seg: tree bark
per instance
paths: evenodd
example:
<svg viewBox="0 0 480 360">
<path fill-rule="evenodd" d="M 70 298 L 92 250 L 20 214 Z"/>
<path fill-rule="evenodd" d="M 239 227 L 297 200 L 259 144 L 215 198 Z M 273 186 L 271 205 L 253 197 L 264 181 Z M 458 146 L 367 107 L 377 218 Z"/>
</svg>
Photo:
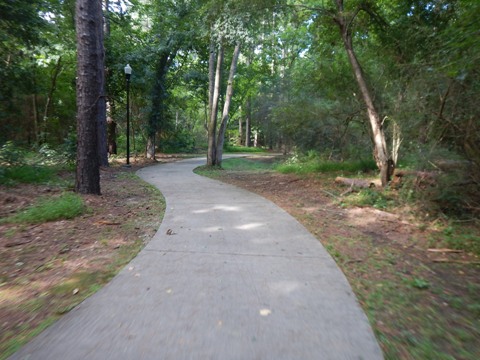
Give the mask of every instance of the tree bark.
<svg viewBox="0 0 480 360">
<path fill-rule="evenodd" d="M 221 167 L 223 153 L 223 149 L 225 137 L 226 128 L 228 123 L 230 106 L 233 93 L 233 85 L 234 77 L 236 72 L 238 60 L 240 53 L 240 43 L 237 43 L 235 47 L 230 68 L 228 81 L 225 99 L 224 106 L 222 114 L 222 121 L 219 129 L 216 147 L 216 165 Z"/>
<path fill-rule="evenodd" d="M 97 123 L 99 107 L 98 102 L 102 94 L 103 74 L 103 50 L 103 44 L 97 44 L 102 39 L 97 35 L 102 26 L 102 10 L 100 1 L 82 0 L 77 0 L 76 5 L 77 61 L 77 82 L 76 86 L 77 96 L 77 161 L 75 190 L 80 193 L 89 194 L 100 194 L 99 154 L 98 147 L 98 128 Z"/>
<path fill-rule="evenodd" d="M 221 76 L 221 72 L 223 63 L 224 53 L 223 45 L 220 42 L 220 45 L 217 56 L 217 60 L 215 73 L 213 77 L 209 74 L 210 76 L 210 81 L 214 80 L 213 92 L 211 100 L 211 104 L 209 114 L 210 114 L 210 118 L 208 126 L 208 140 L 207 163 L 208 166 L 212 166 L 216 165 L 216 136 L 217 118 L 219 98 L 220 92 Z M 210 57 L 209 61 L 214 61 L 215 57 L 212 57 L 210 53 Z M 209 69 L 213 68 L 211 62 L 209 65 Z M 209 89 L 211 89 L 211 84 L 209 84 Z"/>
</svg>

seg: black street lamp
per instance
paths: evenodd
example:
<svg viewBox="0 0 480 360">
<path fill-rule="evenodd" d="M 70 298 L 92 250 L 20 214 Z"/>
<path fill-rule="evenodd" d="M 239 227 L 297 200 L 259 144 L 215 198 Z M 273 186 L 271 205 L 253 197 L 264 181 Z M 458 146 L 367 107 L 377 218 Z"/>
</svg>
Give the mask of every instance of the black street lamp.
<svg viewBox="0 0 480 360">
<path fill-rule="evenodd" d="M 127 138 L 126 141 L 127 154 L 126 165 L 130 167 L 130 145 L 129 141 L 130 131 L 130 110 L 129 97 L 130 79 L 132 71 L 132 69 L 129 64 L 127 64 L 124 69 L 126 80 L 126 90 L 127 94 L 126 111 L 127 126 L 126 131 Z"/>
</svg>

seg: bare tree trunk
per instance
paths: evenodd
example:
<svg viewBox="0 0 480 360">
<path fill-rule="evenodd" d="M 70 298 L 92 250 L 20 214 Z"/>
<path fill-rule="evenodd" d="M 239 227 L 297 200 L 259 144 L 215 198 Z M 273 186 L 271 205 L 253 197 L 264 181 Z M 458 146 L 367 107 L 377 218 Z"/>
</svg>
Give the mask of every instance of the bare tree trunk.
<svg viewBox="0 0 480 360">
<path fill-rule="evenodd" d="M 391 179 L 395 165 L 392 160 L 388 151 L 385 135 L 381 118 L 374 104 L 371 92 L 366 82 L 363 71 L 354 51 L 353 46 L 351 30 L 350 26 L 358 11 L 353 16 L 350 20 L 344 16 L 343 0 L 336 0 L 338 13 L 335 20 L 339 27 L 342 38 L 348 57 L 350 63 L 365 104 L 367 108 L 367 112 L 372 131 L 374 147 L 374 157 L 380 172 L 382 186 L 386 186 Z"/>
<path fill-rule="evenodd" d="M 252 97 L 248 96 L 246 104 L 246 108 L 245 129 L 245 146 L 247 147 L 251 147 L 252 145 L 251 136 L 252 138 L 251 127 L 251 117 L 252 119 L 251 112 L 252 114 L 251 107 L 251 98 Z"/>
<path fill-rule="evenodd" d="M 38 106 L 37 95 L 33 93 L 32 98 L 32 106 L 33 126 L 33 137 L 32 141 L 35 143 L 39 142 L 38 141 Z M 30 139 L 29 142 L 30 144 Z"/>
<path fill-rule="evenodd" d="M 113 118 L 109 117 L 107 119 L 107 136 L 108 148 L 108 152 L 110 155 L 117 154 L 116 133 L 116 127 L 117 125 Z"/>
<path fill-rule="evenodd" d="M 213 75 L 214 81 L 213 94 L 211 100 L 210 114 L 210 118 L 208 126 L 208 142 L 207 161 L 207 165 L 210 166 L 216 165 L 216 134 L 217 120 L 218 106 L 220 93 L 221 75 L 221 71 L 223 63 L 224 51 L 222 42 L 220 45 L 217 56 L 216 70 L 214 76 Z M 210 62 L 216 58 L 210 54 Z M 212 79 L 211 73 L 209 74 L 210 82 Z M 209 69 L 213 68 L 212 67 L 211 62 L 209 65 Z M 209 89 L 211 89 L 211 84 L 209 84 Z"/>
<path fill-rule="evenodd" d="M 155 154 L 156 152 L 155 145 L 156 139 L 155 141 L 156 134 L 154 133 L 147 137 L 146 153 L 147 159 L 150 159 L 155 160 Z"/>
<path fill-rule="evenodd" d="M 238 128 L 239 135 L 238 136 L 237 144 L 240 146 L 242 146 L 244 144 L 243 137 L 243 118 L 241 117 L 239 117 Z"/>
<path fill-rule="evenodd" d="M 57 79 L 61 71 L 62 66 L 61 61 L 62 57 L 60 56 L 57 61 L 51 80 L 51 84 L 49 92 L 46 101 L 42 122 L 42 129 L 43 137 L 42 141 L 46 143 L 47 126 L 48 118 L 50 114 L 51 106 L 54 93 L 56 89 L 56 85 Z"/>
<path fill-rule="evenodd" d="M 100 1 L 77 0 L 76 5 L 77 60 L 77 163 L 75 188 L 77 192 L 88 194 L 100 194 L 99 154 L 98 149 L 98 129 L 97 122 L 99 109 L 98 104 L 99 99 L 102 94 L 103 74 L 103 65 L 101 61 L 103 57 L 102 46 L 97 43 L 100 39 L 98 32 L 102 25 L 102 10 Z"/>
<path fill-rule="evenodd" d="M 221 167 L 223 153 L 223 149 L 225 137 L 226 128 L 228 123 L 229 116 L 229 112 L 231 101 L 233 94 L 233 86 L 234 76 L 236 72 L 237 65 L 240 52 L 240 43 L 237 43 L 235 47 L 230 68 L 229 76 L 228 81 L 225 99 L 224 106 L 222 114 L 222 122 L 221 122 L 218 134 L 216 149 L 216 165 Z"/>
</svg>

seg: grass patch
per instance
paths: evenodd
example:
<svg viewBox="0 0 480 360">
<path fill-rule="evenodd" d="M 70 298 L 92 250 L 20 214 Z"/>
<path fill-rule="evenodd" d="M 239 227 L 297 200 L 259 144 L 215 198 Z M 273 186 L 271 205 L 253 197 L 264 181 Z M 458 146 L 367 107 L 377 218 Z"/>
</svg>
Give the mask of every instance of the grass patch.
<svg viewBox="0 0 480 360">
<path fill-rule="evenodd" d="M 0 360 L 6 359 L 17 351 L 31 339 L 39 334 L 48 327 L 55 322 L 58 318 L 58 316 L 51 316 L 43 321 L 42 323 L 32 330 L 21 333 L 21 335 L 15 337 L 0 346 L 0 350 L 2 350 L 0 354 Z"/>
<path fill-rule="evenodd" d="M 480 234 L 476 228 L 472 226 L 463 225 L 463 227 L 452 222 L 446 226 L 435 236 L 431 240 L 431 245 L 434 247 L 444 247 L 473 253 L 480 256 Z"/>
<path fill-rule="evenodd" d="M 388 192 L 380 190 L 373 189 L 367 188 L 369 189 L 363 189 L 356 193 L 351 194 L 343 199 L 339 205 L 344 206 L 375 207 L 373 208 L 384 210 L 395 205 L 395 200 L 389 196 Z"/>
<path fill-rule="evenodd" d="M 377 169 L 375 162 L 372 160 L 346 161 L 341 162 L 325 161 L 316 158 L 307 160 L 293 161 L 289 160 L 283 164 L 278 165 L 276 168 L 279 172 L 286 174 L 290 173 L 299 174 L 319 173 L 320 172 L 326 173 L 331 172 L 338 172 L 361 173 L 372 171 Z"/>
<path fill-rule="evenodd" d="M 223 168 L 218 166 L 213 166 L 203 165 L 198 167 L 193 170 L 195 174 L 201 175 L 202 176 L 215 178 L 213 177 L 219 177 L 220 175 L 224 170 Z"/>
<path fill-rule="evenodd" d="M 34 204 L 22 212 L 18 213 L 6 218 L 0 220 L 0 223 L 20 223 L 33 224 L 64 219 L 71 219 L 84 213 L 87 208 L 79 195 L 71 193 L 64 193 L 56 198 L 46 197 L 42 197 Z"/>
<path fill-rule="evenodd" d="M 227 153 L 258 153 L 265 152 L 264 148 L 252 147 L 237 146 L 231 145 L 226 145 L 224 148 L 224 152 Z"/>
<path fill-rule="evenodd" d="M 236 158 L 231 158 L 223 161 L 222 164 L 222 168 L 226 170 L 237 171 L 256 171 L 271 170 L 275 168 L 275 164 L 270 162 L 261 161 L 261 159 Z"/>
<path fill-rule="evenodd" d="M 390 258 L 399 259 L 401 254 L 396 249 L 375 245 L 371 240 L 354 237 L 350 244 L 338 237 L 330 236 L 325 241 L 327 250 L 335 259 L 347 276 L 374 329 L 377 338 L 382 345 L 385 359 L 440 359 L 449 360 L 458 358 L 472 360 L 478 358 L 478 348 L 476 340 L 480 332 L 478 313 L 480 306 L 478 295 L 478 286 L 464 284 L 466 289 L 470 285 L 471 291 L 464 293 L 463 297 L 453 296 L 444 286 L 443 282 L 419 264 L 411 263 L 405 268 L 403 261 L 391 262 Z M 344 262 L 346 245 L 350 254 L 354 254 L 353 249 L 362 249 L 367 252 L 361 262 Z"/>
<path fill-rule="evenodd" d="M 53 181 L 59 168 L 48 166 L 23 165 L 21 166 L 6 166 L 0 167 L 0 184 L 9 185 L 13 185 L 18 183 L 22 183 L 39 184 L 48 182 Z"/>
</svg>

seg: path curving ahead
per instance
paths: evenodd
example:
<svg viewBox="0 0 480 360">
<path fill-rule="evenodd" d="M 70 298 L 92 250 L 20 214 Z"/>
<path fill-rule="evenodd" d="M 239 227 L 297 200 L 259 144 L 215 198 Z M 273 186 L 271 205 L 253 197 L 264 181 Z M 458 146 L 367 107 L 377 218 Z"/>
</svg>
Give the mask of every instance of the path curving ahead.
<svg viewBox="0 0 480 360">
<path fill-rule="evenodd" d="M 376 360 L 383 357 L 369 324 L 343 274 L 318 241 L 287 213 L 266 199 L 241 189 L 193 174 L 192 169 L 204 163 L 204 159 L 191 159 L 174 163 L 158 165 L 142 169 L 138 173 L 143 179 L 159 188 L 167 200 L 167 211 L 158 232 L 141 253 L 106 286 L 37 337 L 14 355 L 10 359 L 47 359 L 51 360 L 80 359 L 98 360 L 147 359 L 240 359 L 313 359 L 317 360 L 354 359 Z"/>
</svg>

